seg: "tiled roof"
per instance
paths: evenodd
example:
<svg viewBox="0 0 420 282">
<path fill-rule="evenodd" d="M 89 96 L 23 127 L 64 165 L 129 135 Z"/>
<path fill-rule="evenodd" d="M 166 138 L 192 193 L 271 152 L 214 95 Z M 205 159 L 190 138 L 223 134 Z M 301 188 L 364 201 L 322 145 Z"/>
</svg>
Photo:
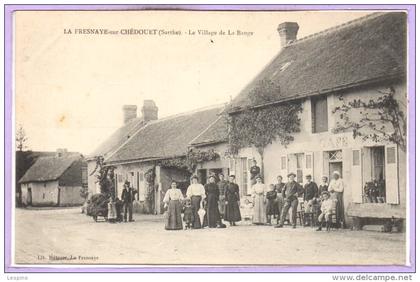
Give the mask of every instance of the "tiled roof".
<svg viewBox="0 0 420 282">
<path fill-rule="evenodd" d="M 150 122 L 134 134 L 114 153 L 104 160 L 104 161 L 115 163 L 133 160 L 164 159 L 176 156 L 182 156 L 186 154 L 191 141 L 202 132 L 219 117 L 218 115 L 222 109 L 221 107 L 213 107 L 203 110 L 199 110 L 195 112 L 182 114 Z"/>
<path fill-rule="evenodd" d="M 136 132 L 145 125 L 142 117 L 138 117 L 140 118 L 135 118 L 127 123 L 117 130 L 99 146 L 90 154 L 90 157 L 101 156 L 105 157 L 113 152 L 121 146 L 125 142 Z"/>
<path fill-rule="evenodd" d="M 56 180 L 61 177 L 66 170 L 76 161 L 82 158 L 80 154 L 67 154 L 69 155 L 58 157 L 54 156 L 50 157 L 40 157 L 26 172 L 19 182 L 21 183 L 34 182 L 40 182 Z"/>
<path fill-rule="evenodd" d="M 191 145 L 195 146 L 224 142 L 228 140 L 228 132 L 227 121 L 225 117 L 226 116 L 221 116 L 203 132 L 194 139 L 191 143 Z"/>
<path fill-rule="evenodd" d="M 296 41 L 288 45 L 259 73 L 255 79 L 248 84 L 232 102 L 232 111 L 238 110 L 244 107 L 257 105 L 251 103 L 250 95 L 262 80 L 268 80 L 281 90 L 269 97 L 270 103 L 283 101 L 320 94 L 356 86 L 366 85 L 371 83 L 404 78 L 406 70 L 406 14 L 402 12 L 389 12 L 373 14 L 325 31 Z"/>
</svg>

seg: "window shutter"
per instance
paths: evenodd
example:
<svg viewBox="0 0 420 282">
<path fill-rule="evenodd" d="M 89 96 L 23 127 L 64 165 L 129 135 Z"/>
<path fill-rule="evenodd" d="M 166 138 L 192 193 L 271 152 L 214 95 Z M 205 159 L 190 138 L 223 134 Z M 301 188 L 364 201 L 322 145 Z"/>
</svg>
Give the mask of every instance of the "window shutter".
<svg viewBox="0 0 420 282">
<path fill-rule="evenodd" d="M 351 181 L 352 197 L 352 201 L 356 203 L 362 203 L 363 198 L 362 197 L 363 193 L 362 172 L 362 167 L 361 162 L 362 164 L 361 150 L 359 149 L 353 149 L 352 151 L 351 168 Z"/>
<path fill-rule="evenodd" d="M 386 182 L 385 186 L 386 196 L 386 203 L 393 204 L 399 204 L 399 196 L 398 161 L 398 149 L 396 145 L 385 146 L 385 182 Z"/>
<path fill-rule="evenodd" d="M 305 154 L 303 166 L 303 177 L 305 180 L 306 175 L 310 174 L 311 175 L 313 180 L 315 181 L 313 173 L 314 171 L 313 166 L 314 162 L 313 157 L 313 152 L 306 152 Z"/>
<path fill-rule="evenodd" d="M 288 162 L 287 155 L 281 155 L 280 160 L 280 174 L 283 178 L 283 181 L 285 181 L 287 180 L 288 168 Z"/>
</svg>

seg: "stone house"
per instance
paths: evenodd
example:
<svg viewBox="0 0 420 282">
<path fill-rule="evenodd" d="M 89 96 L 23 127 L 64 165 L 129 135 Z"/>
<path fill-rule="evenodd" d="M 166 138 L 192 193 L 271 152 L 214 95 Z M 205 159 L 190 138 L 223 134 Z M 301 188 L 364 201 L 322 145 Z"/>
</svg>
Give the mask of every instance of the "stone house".
<svg viewBox="0 0 420 282">
<path fill-rule="evenodd" d="M 269 145 L 264 152 L 264 178 L 266 183 L 275 183 L 277 175 L 282 175 L 284 180 L 289 172 L 297 173 L 297 181 L 303 183 L 305 174 L 311 174 L 315 182 L 320 182 L 323 175 L 331 177 L 333 171 L 340 171 L 345 183 L 344 200 L 347 217 L 384 218 L 405 218 L 407 205 L 407 160 L 405 150 L 394 143 L 382 141 L 376 142 L 354 138 L 352 132 L 335 133 L 334 129 L 340 118 L 332 111 L 346 101 L 357 99 L 367 100 L 376 99 L 391 87 L 395 90 L 394 98 L 398 101 L 399 107 L 407 118 L 406 47 L 406 14 L 395 12 L 388 13 L 376 13 L 297 40 L 298 24 L 291 22 L 281 23 L 278 28 L 280 36 L 281 50 L 273 59 L 239 94 L 232 102 L 229 114 L 233 116 L 248 108 L 256 109 L 296 101 L 300 102 L 303 109 L 300 115 L 300 132 L 293 135 L 294 141 L 286 147 L 277 142 Z M 261 157 L 255 148 L 242 148 L 235 163 L 230 166 L 231 171 L 238 175 L 243 175 L 245 190 L 249 191 L 249 161 L 255 159 L 261 165 Z M 269 80 L 281 90 L 273 95 L 268 103 L 252 104 L 249 96 L 262 80 Z M 383 203 L 373 203 L 365 201 L 363 188 L 365 183 L 375 179 L 385 181 L 386 198 Z"/>
<path fill-rule="evenodd" d="M 86 163 L 81 155 L 76 153 L 63 153 L 59 152 L 55 156 L 43 157 L 38 158 L 36 162 L 30 167 L 19 181 L 22 193 L 22 203 L 27 206 L 75 206 L 83 204 L 85 199 L 81 195 L 81 191 L 82 187 L 87 187 L 86 167 Z"/>
<path fill-rule="evenodd" d="M 184 165 L 190 142 L 217 120 L 222 107 L 216 106 L 187 113 L 183 113 L 164 118 L 158 120 L 158 109 L 153 101 L 146 100 L 142 108 L 142 116 L 137 118 L 136 106 L 123 106 L 125 124 L 119 129 L 94 152 L 89 159 L 88 165 L 89 179 L 89 192 L 98 194 L 99 188 L 96 182 L 96 176 L 91 174 L 95 170 L 97 156 L 103 156 L 105 165 L 114 167 L 116 194 L 119 198 L 125 181 L 129 181 L 132 187 L 138 191 L 135 205 L 137 212 L 162 213 L 162 202 L 164 194 L 169 187 L 172 180 L 177 181 L 178 185 L 185 193 L 192 172 Z"/>
</svg>

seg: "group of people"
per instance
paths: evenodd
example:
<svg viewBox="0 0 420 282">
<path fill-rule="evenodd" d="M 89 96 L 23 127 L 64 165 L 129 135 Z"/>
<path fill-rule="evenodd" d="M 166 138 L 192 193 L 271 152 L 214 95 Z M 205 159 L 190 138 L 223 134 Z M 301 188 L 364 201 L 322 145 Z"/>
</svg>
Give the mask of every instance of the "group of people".
<svg viewBox="0 0 420 282">
<path fill-rule="evenodd" d="M 129 181 L 125 181 L 123 190 L 121 196 L 121 200 L 117 197 L 115 198 L 111 196 L 108 203 L 108 214 L 107 218 L 109 223 L 122 222 L 127 222 L 127 220 L 130 222 L 134 222 L 133 215 L 133 203 L 135 199 L 135 196 L 137 192 L 134 188 L 131 187 Z"/>
<path fill-rule="evenodd" d="M 278 228 L 282 228 L 286 220 L 290 221 L 292 228 L 296 228 L 297 214 L 300 196 L 303 200 L 303 220 L 305 225 L 309 225 L 309 215 L 313 216 L 316 215 L 318 219 L 318 230 L 322 230 L 323 223 L 326 223 L 327 229 L 330 227 L 332 215 L 336 215 L 337 220 L 337 224 L 344 227 L 345 223 L 344 218 L 344 211 L 343 198 L 344 184 L 338 171 L 333 171 L 333 178 L 328 184 L 328 177 L 322 176 L 322 183 L 318 186 L 312 179 L 312 175 L 306 175 L 306 182 L 303 187 L 299 183 L 295 181 L 296 173 L 289 173 L 287 183 L 283 183 L 282 175 L 277 177 L 277 183 L 269 185 L 267 190 L 260 175 L 255 176 L 255 183 L 252 187 L 251 193 L 253 200 L 253 223 L 257 225 L 266 224 L 271 225 L 271 218 L 277 219 L 277 224 L 273 227 Z M 290 208 L 292 217 L 288 220 Z"/>
<path fill-rule="evenodd" d="M 306 175 L 306 182 L 303 187 L 295 181 L 296 173 L 289 173 L 287 183 L 283 182 L 282 176 L 277 176 L 277 184 L 271 184 L 267 187 L 263 182 L 263 178 L 258 174 L 251 179 L 254 183 L 251 190 L 253 210 L 252 222 L 256 225 L 271 225 L 271 220 L 276 218 L 275 228 L 282 228 L 287 220 L 296 229 L 297 213 L 300 196 L 303 200 L 303 224 L 310 225 L 309 215 L 315 216 L 318 220 L 318 230 L 322 230 L 324 222 L 328 230 L 331 223 L 331 216 L 336 214 L 337 224 L 344 226 L 344 213 L 343 198 L 344 184 L 338 171 L 334 171 L 332 180 L 328 183 L 328 177 L 322 177 L 322 183 L 318 186 L 312 179 L 312 175 Z M 213 228 L 223 228 L 227 226 L 222 221 L 228 222 L 231 226 L 235 226 L 237 221 L 241 221 L 239 186 L 235 182 L 235 175 L 230 175 L 227 182 L 222 174 L 208 176 L 208 182 L 204 185 L 198 183 L 198 177 L 194 175 L 191 179 L 191 183 L 187 189 L 185 197 L 174 180 L 171 184 L 171 188 L 167 190 L 164 200 L 166 211 L 166 219 L 165 230 L 197 229 L 206 227 Z M 291 208 L 291 218 L 288 217 Z"/>
<path fill-rule="evenodd" d="M 191 176 L 191 183 L 187 189 L 186 196 L 182 194 L 181 190 L 177 188 L 177 183 L 172 181 L 170 190 L 168 189 L 163 200 L 166 210 L 166 218 L 165 229 L 170 230 L 180 230 L 184 228 L 183 221 L 185 224 L 185 229 L 198 229 L 206 227 L 213 228 L 225 228 L 226 226 L 223 221 L 229 222 L 230 226 L 235 226 L 237 221 L 241 221 L 239 187 L 235 182 L 235 175 L 229 176 L 229 181 L 224 180 L 224 176 L 221 172 L 218 176 L 212 174 L 208 178 L 208 182 L 204 185 L 198 183 L 198 176 Z M 182 212 L 184 216 L 182 219 Z"/>
</svg>

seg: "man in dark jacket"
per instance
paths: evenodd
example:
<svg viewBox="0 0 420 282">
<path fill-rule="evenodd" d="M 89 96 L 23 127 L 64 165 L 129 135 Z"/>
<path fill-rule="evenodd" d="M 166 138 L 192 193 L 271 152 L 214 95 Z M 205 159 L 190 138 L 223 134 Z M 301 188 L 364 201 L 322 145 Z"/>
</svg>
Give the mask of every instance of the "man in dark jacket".
<svg viewBox="0 0 420 282">
<path fill-rule="evenodd" d="M 290 207 L 292 207 L 292 227 L 296 229 L 296 221 L 298 201 L 298 196 L 302 191 L 303 190 L 300 184 L 295 181 L 296 174 L 294 173 L 289 173 L 288 176 L 288 180 L 289 180 L 286 184 L 283 190 L 283 197 L 285 201 L 285 204 L 281 213 L 281 216 L 279 224 L 274 227 L 277 228 L 282 228 L 287 214 L 288 214 Z"/>
<path fill-rule="evenodd" d="M 133 202 L 135 199 L 135 195 L 137 192 L 131 187 L 130 186 L 130 182 L 126 181 L 124 184 L 124 188 L 121 196 L 124 208 L 124 221 L 127 222 L 127 211 L 129 215 L 129 222 L 130 222 L 134 221 L 133 216 Z"/>
</svg>

